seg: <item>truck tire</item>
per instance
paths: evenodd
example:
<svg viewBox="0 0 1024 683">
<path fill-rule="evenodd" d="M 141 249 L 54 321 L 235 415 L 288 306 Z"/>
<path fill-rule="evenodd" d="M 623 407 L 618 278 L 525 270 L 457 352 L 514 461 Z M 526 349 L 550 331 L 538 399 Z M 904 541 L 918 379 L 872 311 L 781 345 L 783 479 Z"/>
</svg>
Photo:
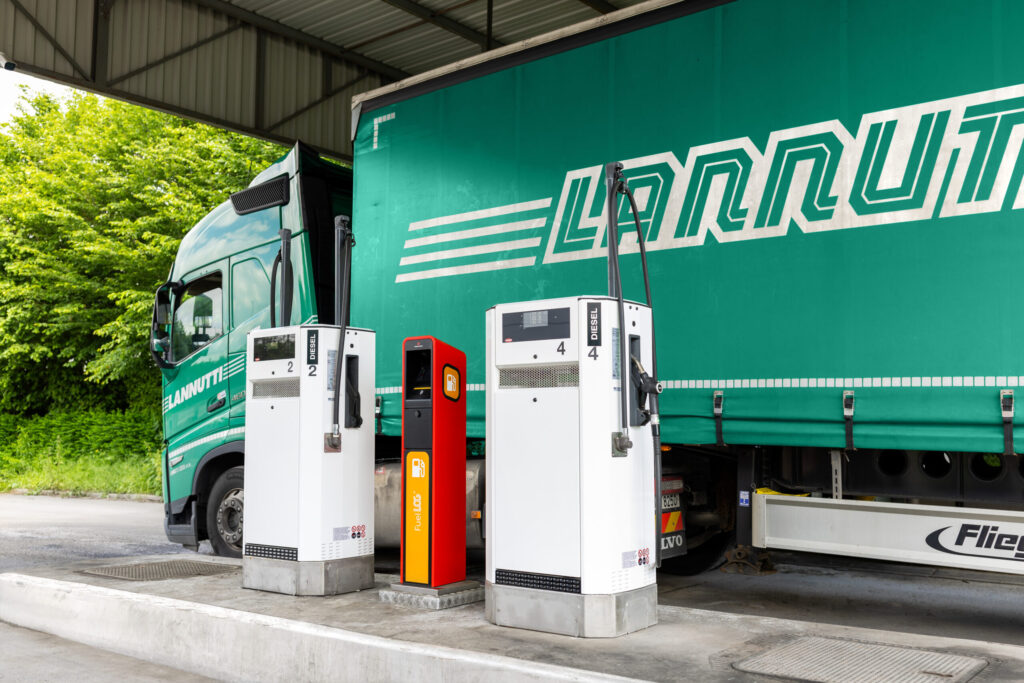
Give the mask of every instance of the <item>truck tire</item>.
<svg viewBox="0 0 1024 683">
<path fill-rule="evenodd" d="M 241 558 L 243 548 L 244 492 L 244 467 L 238 466 L 227 470 L 218 477 L 211 489 L 206 508 L 206 524 L 207 532 L 214 554 L 220 556 Z"/>
</svg>

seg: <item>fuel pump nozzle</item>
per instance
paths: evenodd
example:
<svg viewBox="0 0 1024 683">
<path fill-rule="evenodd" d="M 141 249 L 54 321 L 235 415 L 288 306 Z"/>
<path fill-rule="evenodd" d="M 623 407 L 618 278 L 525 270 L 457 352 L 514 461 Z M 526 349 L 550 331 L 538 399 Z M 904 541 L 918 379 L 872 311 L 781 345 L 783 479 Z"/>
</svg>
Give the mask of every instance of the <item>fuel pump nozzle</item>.
<svg viewBox="0 0 1024 683">
<path fill-rule="evenodd" d="M 657 416 L 656 400 L 655 396 L 662 393 L 663 385 L 647 373 L 639 359 L 635 356 L 631 356 L 632 365 L 631 372 L 631 379 L 638 392 L 638 409 L 642 416 L 641 426 L 650 423 L 653 417 Z M 647 397 L 651 395 L 651 409 L 647 408 Z"/>
</svg>

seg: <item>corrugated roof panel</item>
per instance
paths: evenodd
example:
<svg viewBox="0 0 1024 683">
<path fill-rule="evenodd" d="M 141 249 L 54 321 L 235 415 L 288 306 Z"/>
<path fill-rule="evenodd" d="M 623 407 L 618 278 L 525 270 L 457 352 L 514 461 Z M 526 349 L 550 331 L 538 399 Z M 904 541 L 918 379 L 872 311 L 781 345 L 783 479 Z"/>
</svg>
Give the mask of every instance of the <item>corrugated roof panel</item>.
<svg viewBox="0 0 1024 683">
<path fill-rule="evenodd" d="M 482 52 L 480 46 L 463 38 L 431 24 L 425 23 L 408 30 L 387 37 L 365 46 L 359 50 L 366 55 L 412 73 L 416 73 Z"/>
<path fill-rule="evenodd" d="M 578 0 L 515 0 L 511 2 L 505 2 L 500 10 L 496 5 L 494 13 L 494 33 L 510 44 L 580 22 L 595 18 L 602 15 Z"/>
<path fill-rule="evenodd" d="M 263 124 L 270 129 L 277 122 L 321 97 L 323 92 L 322 59 L 320 54 L 311 50 L 277 38 L 270 37 L 266 38 L 266 86 L 265 91 L 269 96 L 265 98 Z"/>
<path fill-rule="evenodd" d="M 234 0 L 233 4 L 330 42 L 343 48 L 362 42 L 368 38 L 396 29 L 411 22 L 415 18 L 379 0 L 312 0 L 300 3 L 293 0 Z"/>
<path fill-rule="evenodd" d="M 325 58 L 318 48 L 303 44 L 301 37 L 275 35 L 273 26 L 266 27 L 265 81 L 258 83 L 257 26 L 210 8 L 196 0 L 120 0 L 110 3 L 106 73 L 110 82 L 91 82 L 95 0 L 21 0 L 25 8 L 81 66 L 79 74 L 8 0 L 0 0 L 0 48 L 25 69 L 54 79 L 215 123 L 273 137 L 298 138 L 338 155 L 349 155 L 349 101 L 353 95 L 380 87 L 387 79 L 347 62 Z M 479 43 L 406 12 L 382 0 L 224 0 L 242 9 L 323 41 L 414 75 L 482 54 Z M 582 0 L 494 0 L 495 39 L 507 45 L 599 15 Z M 486 0 L 416 0 L 424 6 L 482 35 L 486 32 Z M 610 0 L 615 7 L 638 5 L 642 0 Z M 265 105 L 257 118 L 256 93 L 262 92 Z M 329 66 L 331 79 L 323 78 L 325 66 Z M 237 30 L 220 33 L 241 22 Z"/>
<path fill-rule="evenodd" d="M 238 30 L 211 43 L 204 45 L 189 53 L 152 68 L 138 75 L 116 84 L 118 90 L 150 101 L 165 103 L 170 111 L 188 110 L 250 129 L 255 125 L 254 108 L 255 59 L 256 33 L 252 30 Z M 196 78 L 196 73 L 201 73 L 203 78 Z"/>
<path fill-rule="evenodd" d="M 73 78 L 83 78 L 89 76 L 91 50 L 85 52 L 83 58 L 81 49 L 75 50 L 75 29 L 71 20 L 78 17 L 79 6 L 84 0 L 71 0 L 58 12 L 57 0 L 22 0 L 22 5 L 61 45 L 78 63 L 85 72 L 84 76 L 76 71 L 68 60 L 58 52 L 42 34 L 38 32 L 26 16 L 9 3 L 4 3 L 4 25 L 8 27 L 9 36 L 5 41 L 4 48 L 10 59 Z M 91 32 L 91 20 L 84 23 Z"/>
</svg>

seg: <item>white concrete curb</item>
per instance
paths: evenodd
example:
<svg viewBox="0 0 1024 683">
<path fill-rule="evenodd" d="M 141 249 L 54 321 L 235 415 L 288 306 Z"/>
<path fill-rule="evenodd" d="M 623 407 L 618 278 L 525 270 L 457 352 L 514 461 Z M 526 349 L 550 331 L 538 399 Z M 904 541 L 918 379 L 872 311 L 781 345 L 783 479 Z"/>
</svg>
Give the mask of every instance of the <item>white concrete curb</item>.
<svg viewBox="0 0 1024 683">
<path fill-rule="evenodd" d="M 479 681 L 489 683 L 521 681 L 623 681 L 631 679 L 487 654 L 389 639 L 312 624 L 168 598 L 13 573 L 0 574 L 0 621 L 56 635 L 70 640 L 183 670 L 226 680 L 269 681 Z"/>
</svg>

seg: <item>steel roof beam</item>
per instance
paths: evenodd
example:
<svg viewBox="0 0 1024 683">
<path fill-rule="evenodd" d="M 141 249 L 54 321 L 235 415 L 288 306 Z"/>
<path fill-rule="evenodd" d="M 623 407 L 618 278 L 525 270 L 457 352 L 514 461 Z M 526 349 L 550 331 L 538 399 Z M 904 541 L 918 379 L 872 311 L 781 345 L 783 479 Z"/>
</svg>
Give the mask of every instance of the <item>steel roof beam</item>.
<svg viewBox="0 0 1024 683">
<path fill-rule="evenodd" d="M 579 0 L 580 2 L 603 14 L 607 14 L 618 10 L 619 8 L 604 0 Z"/>
<path fill-rule="evenodd" d="M 106 85 L 113 86 L 122 82 L 192 51 L 232 33 L 244 26 L 242 23 L 234 23 L 228 27 L 207 37 L 168 54 L 154 61 L 128 72 L 108 80 Z"/>
<path fill-rule="evenodd" d="M 10 0 L 16 10 L 20 11 L 36 30 L 71 66 L 82 78 L 88 79 L 91 76 L 86 71 L 75 59 L 46 29 L 37 19 L 34 15 L 30 12 L 17 0 Z"/>
<path fill-rule="evenodd" d="M 225 0 L 189 0 L 195 4 L 206 7 L 279 37 L 301 44 L 355 65 L 360 66 L 393 80 L 401 80 L 411 75 L 410 73 L 321 39 L 230 3 Z"/>
<path fill-rule="evenodd" d="M 319 98 L 285 116 L 279 120 L 265 127 L 266 132 L 270 133 L 289 122 L 324 103 L 336 95 L 348 89 L 369 76 L 369 72 L 363 72 L 363 73 L 341 85 L 328 90 Z"/>
<path fill-rule="evenodd" d="M 382 0 L 394 7 L 474 43 L 479 45 L 486 50 L 492 47 L 499 47 L 505 44 L 496 40 L 492 36 L 488 42 L 488 36 L 466 25 L 445 16 L 412 0 Z"/>
</svg>

